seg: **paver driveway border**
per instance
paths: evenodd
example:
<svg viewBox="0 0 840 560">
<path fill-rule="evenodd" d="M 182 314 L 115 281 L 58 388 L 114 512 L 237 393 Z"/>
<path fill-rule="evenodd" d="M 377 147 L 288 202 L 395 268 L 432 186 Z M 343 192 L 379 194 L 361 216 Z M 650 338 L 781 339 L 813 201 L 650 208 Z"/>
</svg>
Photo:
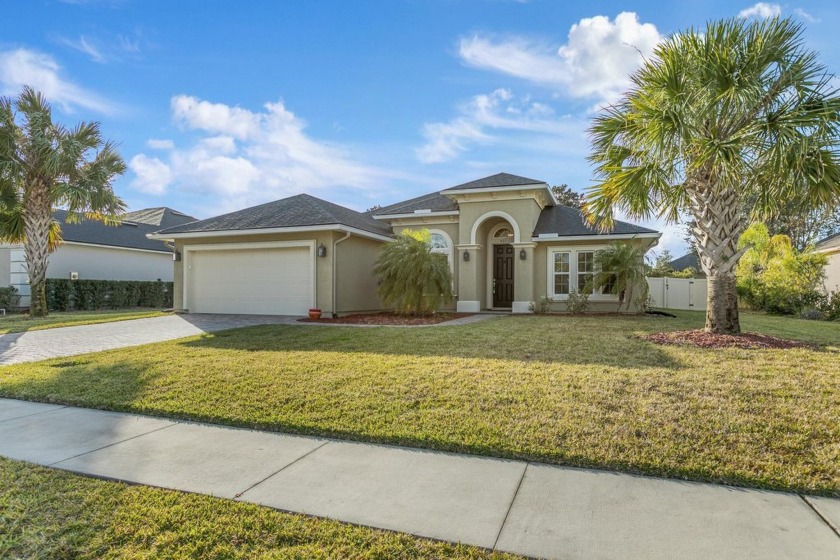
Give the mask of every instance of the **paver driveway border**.
<svg viewBox="0 0 840 560">
<path fill-rule="evenodd" d="M 89 475 L 186 491 L 200 492 L 351 523 L 546 558 L 747 559 L 832 559 L 840 557 L 840 500 L 542 464 L 216 426 L 137 415 L 0 399 L 0 455 Z"/>
</svg>

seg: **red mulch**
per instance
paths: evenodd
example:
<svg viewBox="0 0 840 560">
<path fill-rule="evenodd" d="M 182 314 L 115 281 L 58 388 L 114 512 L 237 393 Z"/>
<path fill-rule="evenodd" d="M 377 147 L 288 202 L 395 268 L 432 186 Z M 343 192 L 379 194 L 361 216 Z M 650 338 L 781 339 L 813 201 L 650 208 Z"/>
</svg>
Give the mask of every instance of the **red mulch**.
<svg viewBox="0 0 840 560">
<path fill-rule="evenodd" d="M 642 336 L 641 338 L 660 344 L 683 345 L 694 345 L 704 348 L 730 348 L 753 349 L 779 349 L 802 348 L 814 348 L 811 344 L 754 333 L 743 333 L 736 335 L 714 334 L 699 330 L 691 330 L 689 331 L 678 331 L 658 333 Z"/>
<path fill-rule="evenodd" d="M 420 325 L 435 324 L 473 315 L 472 313 L 438 313 L 430 315 L 403 315 L 387 312 L 382 313 L 349 315 L 337 318 L 323 318 L 315 320 L 307 318 L 298 319 L 302 322 L 345 324 L 382 325 Z"/>
</svg>

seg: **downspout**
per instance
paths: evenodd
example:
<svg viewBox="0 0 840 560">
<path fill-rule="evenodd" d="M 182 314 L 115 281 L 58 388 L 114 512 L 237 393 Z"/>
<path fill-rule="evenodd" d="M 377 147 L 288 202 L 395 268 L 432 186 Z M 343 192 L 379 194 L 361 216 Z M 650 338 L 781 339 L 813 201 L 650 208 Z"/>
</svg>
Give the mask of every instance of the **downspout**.
<svg viewBox="0 0 840 560">
<path fill-rule="evenodd" d="M 334 241 L 332 251 L 332 284 L 331 288 L 332 296 L 332 301 L 331 306 L 333 319 L 338 317 L 336 308 L 337 298 L 337 288 L 336 284 L 337 276 L 337 251 L 336 249 L 337 245 L 346 240 L 351 236 L 351 232 L 347 232 L 344 237 L 336 241 Z"/>
</svg>

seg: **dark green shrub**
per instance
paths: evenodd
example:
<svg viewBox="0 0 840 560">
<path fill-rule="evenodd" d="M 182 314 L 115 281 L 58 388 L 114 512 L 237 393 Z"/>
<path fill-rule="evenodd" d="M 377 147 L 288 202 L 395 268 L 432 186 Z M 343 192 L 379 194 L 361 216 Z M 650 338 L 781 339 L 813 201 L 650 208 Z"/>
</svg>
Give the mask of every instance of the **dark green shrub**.
<svg viewBox="0 0 840 560">
<path fill-rule="evenodd" d="M 13 286 L 6 287 L 0 287 L 0 308 L 6 309 L 17 306 L 19 301 L 19 297 L 17 293 L 17 289 Z"/>
<path fill-rule="evenodd" d="M 113 309 L 139 307 L 162 308 L 172 306 L 173 283 L 169 282 L 153 281 L 71 280 L 67 279 L 47 279 L 47 303 L 50 310 L 57 311 Z"/>
</svg>

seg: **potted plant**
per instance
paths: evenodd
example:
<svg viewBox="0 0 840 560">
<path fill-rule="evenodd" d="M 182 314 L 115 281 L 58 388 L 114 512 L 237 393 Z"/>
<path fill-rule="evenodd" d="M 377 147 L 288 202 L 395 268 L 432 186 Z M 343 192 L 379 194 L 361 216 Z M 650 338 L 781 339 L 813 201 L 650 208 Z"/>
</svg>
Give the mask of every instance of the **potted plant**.
<svg viewBox="0 0 840 560">
<path fill-rule="evenodd" d="M 321 309 L 317 308 L 310 308 L 308 311 L 309 319 L 313 320 L 317 320 L 320 319 L 322 313 Z"/>
</svg>

